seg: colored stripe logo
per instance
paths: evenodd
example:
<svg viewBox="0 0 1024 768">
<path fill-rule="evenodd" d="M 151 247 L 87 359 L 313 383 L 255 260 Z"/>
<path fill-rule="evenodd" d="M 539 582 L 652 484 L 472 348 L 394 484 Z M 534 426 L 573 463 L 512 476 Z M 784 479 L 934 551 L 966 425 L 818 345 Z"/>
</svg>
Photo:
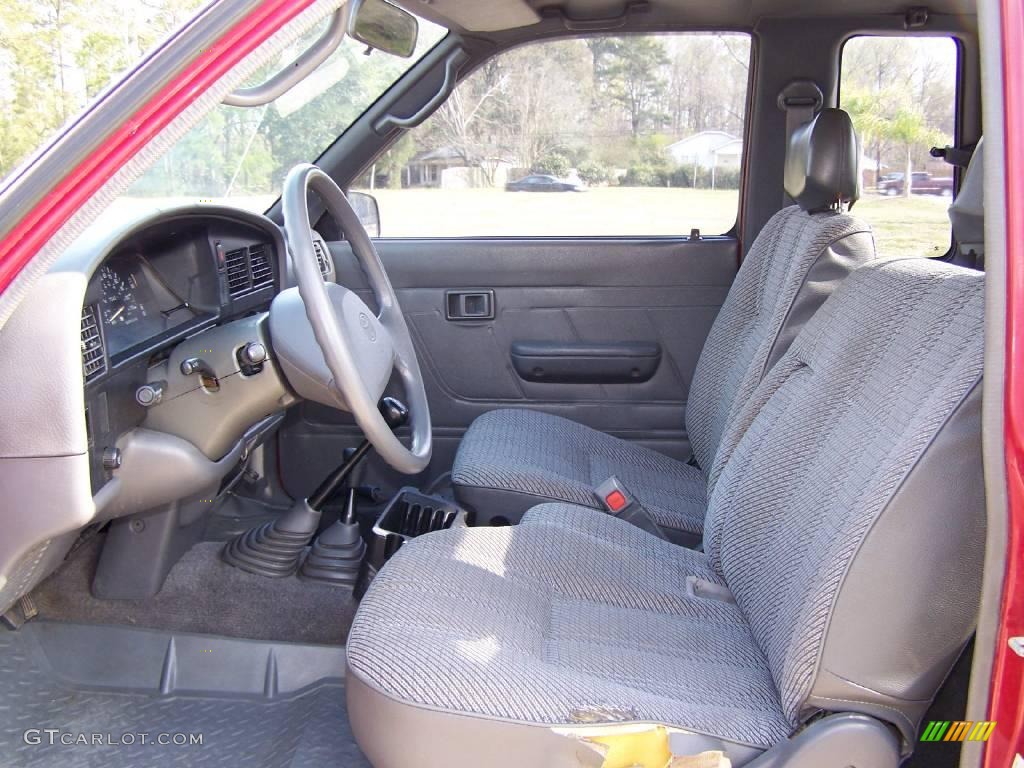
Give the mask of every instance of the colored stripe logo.
<svg viewBox="0 0 1024 768">
<path fill-rule="evenodd" d="M 995 721 L 930 721 L 925 728 L 921 736 L 921 742 L 954 741 L 958 742 L 969 741 L 987 741 L 996 725 Z"/>
</svg>

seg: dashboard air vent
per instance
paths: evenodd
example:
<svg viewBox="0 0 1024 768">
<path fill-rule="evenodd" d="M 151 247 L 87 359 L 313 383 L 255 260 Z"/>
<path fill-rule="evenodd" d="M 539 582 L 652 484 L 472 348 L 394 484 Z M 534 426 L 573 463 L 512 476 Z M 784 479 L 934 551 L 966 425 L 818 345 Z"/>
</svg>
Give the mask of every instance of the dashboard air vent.
<svg viewBox="0 0 1024 768">
<path fill-rule="evenodd" d="M 106 371 L 107 367 L 102 338 L 98 325 L 95 309 L 92 305 L 83 306 L 81 322 L 81 350 L 85 382 L 89 382 Z"/>
<path fill-rule="evenodd" d="M 272 285 L 273 281 L 273 271 L 268 259 L 267 252 L 267 247 L 264 243 L 250 247 L 249 252 L 250 265 L 252 278 L 253 290 L 258 289 Z"/>
<path fill-rule="evenodd" d="M 331 262 L 325 244 L 320 240 L 314 238 L 313 243 L 314 252 L 322 275 L 327 276 L 331 270 Z"/>
<path fill-rule="evenodd" d="M 226 276 L 229 294 L 234 297 L 246 293 L 251 287 L 251 275 L 249 270 L 247 254 L 248 249 L 244 247 L 227 252 L 225 256 L 226 268 Z"/>
<path fill-rule="evenodd" d="M 225 254 L 226 276 L 228 291 L 232 298 L 237 298 L 253 291 L 273 285 L 273 267 L 268 254 L 270 248 L 265 244 L 258 244 L 250 247 L 243 247 L 229 251 Z"/>
</svg>

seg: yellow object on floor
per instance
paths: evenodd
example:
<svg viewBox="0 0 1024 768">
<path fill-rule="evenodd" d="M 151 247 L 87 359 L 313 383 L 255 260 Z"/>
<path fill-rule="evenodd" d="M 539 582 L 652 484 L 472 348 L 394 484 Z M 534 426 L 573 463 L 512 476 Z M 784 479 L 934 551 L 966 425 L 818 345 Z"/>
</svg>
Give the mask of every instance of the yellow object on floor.
<svg viewBox="0 0 1024 768">
<path fill-rule="evenodd" d="M 580 765 L 598 768 L 731 768 L 731 762 L 722 751 L 710 751 L 695 755 L 672 755 L 670 743 L 670 731 L 664 725 L 630 724 L 577 728 L 561 731 L 567 735 L 572 735 L 590 748 L 588 756 L 580 755 Z"/>
</svg>

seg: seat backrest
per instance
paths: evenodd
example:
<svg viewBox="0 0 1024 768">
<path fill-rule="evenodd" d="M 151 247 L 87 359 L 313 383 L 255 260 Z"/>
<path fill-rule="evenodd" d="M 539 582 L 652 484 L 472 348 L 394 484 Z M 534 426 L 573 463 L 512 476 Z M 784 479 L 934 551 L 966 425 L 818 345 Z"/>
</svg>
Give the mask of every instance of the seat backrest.
<svg viewBox="0 0 1024 768">
<path fill-rule="evenodd" d="M 794 132 L 786 158 L 786 190 L 797 203 L 778 212 L 762 229 L 743 262 L 702 350 L 690 387 L 685 419 L 694 457 L 707 476 L 728 424 L 772 364 L 783 355 L 798 332 L 839 283 L 854 269 L 876 256 L 870 227 L 840 210 L 854 203 L 859 195 L 859 145 L 849 116 L 839 109 L 825 109 L 810 123 Z"/>
<path fill-rule="evenodd" d="M 857 270 L 830 298 L 761 383 L 736 420 L 742 433 L 731 456 L 723 457 L 709 502 L 705 546 L 713 562 L 724 576 L 766 656 L 786 712 L 794 726 L 819 711 L 862 711 L 894 723 L 910 741 L 923 713 L 972 632 L 980 591 L 985 525 L 980 416 L 984 307 L 982 273 L 924 259 L 877 262 Z"/>
</svg>

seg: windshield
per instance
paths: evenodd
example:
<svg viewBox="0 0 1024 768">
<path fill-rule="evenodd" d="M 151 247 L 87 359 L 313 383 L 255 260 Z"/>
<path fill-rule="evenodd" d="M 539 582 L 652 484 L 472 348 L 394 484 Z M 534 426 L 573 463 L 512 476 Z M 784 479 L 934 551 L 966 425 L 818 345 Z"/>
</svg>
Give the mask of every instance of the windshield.
<svg viewBox="0 0 1024 768">
<path fill-rule="evenodd" d="M 283 180 L 290 168 L 299 163 L 313 161 L 367 109 L 447 33 L 445 29 L 420 18 L 418 43 L 413 56 L 405 60 L 376 50 L 368 52 L 367 46 L 346 36 L 335 52 L 312 74 L 272 102 L 262 107 L 218 106 L 185 135 L 162 158 L 120 196 L 114 207 L 119 211 L 142 206 L 225 202 L 258 212 L 266 211 L 280 195 Z M 322 34 L 329 21 L 325 20 L 282 54 L 279 61 L 265 67 L 244 84 L 244 88 L 260 84 L 288 64 Z"/>
</svg>

